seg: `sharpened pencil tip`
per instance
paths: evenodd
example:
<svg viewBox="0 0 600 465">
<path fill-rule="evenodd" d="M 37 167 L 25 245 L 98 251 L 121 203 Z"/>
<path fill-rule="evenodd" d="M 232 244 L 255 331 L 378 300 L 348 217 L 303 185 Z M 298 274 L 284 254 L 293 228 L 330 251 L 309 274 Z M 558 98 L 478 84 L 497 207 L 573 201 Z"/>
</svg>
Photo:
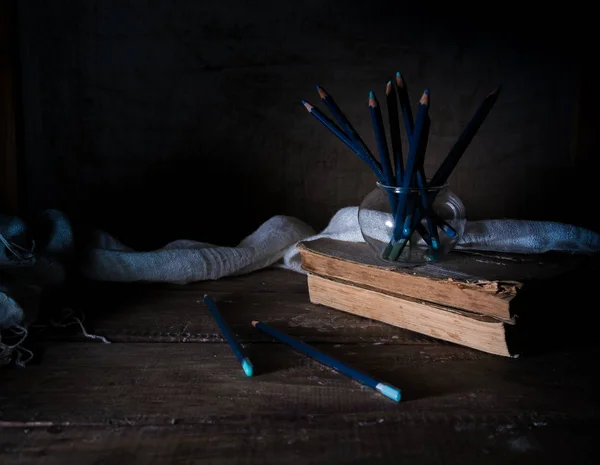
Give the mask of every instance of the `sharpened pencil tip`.
<svg viewBox="0 0 600 465">
<path fill-rule="evenodd" d="M 423 105 L 428 105 L 429 101 L 429 94 L 427 89 L 423 94 L 420 100 L 420 104 Z"/>
<path fill-rule="evenodd" d="M 396 74 L 396 83 L 399 88 L 404 88 L 404 81 L 402 76 L 399 71 Z"/>
<path fill-rule="evenodd" d="M 400 78 L 401 77 L 401 73 L 400 72 L 396 72 L 396 77 Z"/>
<path fill-rule="evenodd" d="M 306 108 L 308 112 L 312 112 L 313 106 L 307 102 L 303 100 L 302 102 L 303 104 Z"/>
<path fill-rule="evenodd" d="M 322 88 L 318 86 L 317 87 L 317 91 L 321 99 L 325 99 L 329 96 L 326 91 Z"/>
<path fill-rule="evenodd" d="M 378 107 L 378 103 L 373 92 L 371 91 L 369 94 L 369 107 L 374 108 Z"/>
<path fill-rule="evenodd" d="M 383 383 L 379 383 L 376 387 L 377 390 L 387 397 L 397 402 L 401 402 L 402 395 L 400 390 L 392 386 Z"/>
<path fill-rule="evenodd" d="M 256 327 L 255 326 L 260 322 L 258 321 L 252 321 L 251 325 L 252 323 L 252 326 Z"/>
<path fill-rule="evenodd" d="M 316 85 L 316 89 L 319 90 L 320 88 L 320 86 L 318 85 Z"/>
<path fill-rule="evenodd" d="M 393 90 L 392 84 L 391 81 L 388 81 L 386 85 L 386 89 L 385 90 L 386 96 L 390 96 Z"/>
<path fill-rule="evenodd" d="M 429 95 L 429 89 L 425 89 L 424 93 L 427 95 Z"/>
<path fill-rule="evenodd" d="M 253 366 L 249 359 L 248 358 L 244 358 L 242 363 L 242 367 L 246 375 L 249 377 L 253 376 Z"/>
</svg>

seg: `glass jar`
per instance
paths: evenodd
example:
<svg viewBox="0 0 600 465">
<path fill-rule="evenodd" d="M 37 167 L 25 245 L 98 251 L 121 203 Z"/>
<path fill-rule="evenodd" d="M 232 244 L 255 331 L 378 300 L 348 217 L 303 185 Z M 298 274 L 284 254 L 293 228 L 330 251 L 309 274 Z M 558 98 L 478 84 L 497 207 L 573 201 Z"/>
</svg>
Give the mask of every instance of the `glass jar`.
<svg viewBox="0 0 600 465">
<path fill-rule="evenodd" d="M 439 186 L 429 186 L 422 188 L 407 188 L 386 186 L 378 182 L 377 187 L 366 196 L 359 206 L 358 220 L 362 236 L 376 256 L 389 264 L 399 265 L 414 264 L 439 261 L 454 248 L 463 235 L 466 222 L 465 208 L 461 200 L 449 189 L 447 184 Z"/>
</svg>

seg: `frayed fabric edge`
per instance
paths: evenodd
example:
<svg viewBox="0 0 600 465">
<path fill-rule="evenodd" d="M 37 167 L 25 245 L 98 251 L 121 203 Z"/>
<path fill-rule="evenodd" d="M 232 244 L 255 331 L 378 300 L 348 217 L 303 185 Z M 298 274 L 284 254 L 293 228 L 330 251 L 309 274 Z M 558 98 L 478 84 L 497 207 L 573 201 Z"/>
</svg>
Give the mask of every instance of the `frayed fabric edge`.
<svg viewBox="0 0 600 465">
<path fill-rule="evenodd" d="M 28 335 L 28 329 L 20 325 L 13 325 L 13 326 L 0 330 L 0 365 L 7 365 L 14 359 L 14 363 L 18 366 L 25 367 L 33 358 L 34 354 L 28 349 L 22 346 L 23 343 Z M 16 337 L 16 341 L 14 341 L 9 344 L 5 343 L 6 338 L 11 336 Z"/>
</svg>

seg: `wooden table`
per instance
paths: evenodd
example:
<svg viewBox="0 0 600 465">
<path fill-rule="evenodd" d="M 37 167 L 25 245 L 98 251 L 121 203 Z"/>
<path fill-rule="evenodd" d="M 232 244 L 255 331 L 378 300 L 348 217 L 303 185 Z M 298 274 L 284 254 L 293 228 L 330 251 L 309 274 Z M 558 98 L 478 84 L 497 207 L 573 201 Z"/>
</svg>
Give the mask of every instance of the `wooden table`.
<svg viewBox="0 0 600 465">
<path fill-rule="evenodd" d="M 83 338 L 74 325 L 62 331 L 47 329 L 39 333 L 41 357 L 26 368 L 0 369 L 0 464 L 53 464 L 246 464 L 470 464 L 597 463 L 595 443 L 599 434 L 597 390 L 592 381 L 600 352 L 595 345 L 521 359 L 507 359 L 456 346 L 309 303 L 305 277 L 285 270 L 265 270 L 246 276 L 184 286 L 104 285 L 82 291 L 78 304 L 86 316 L 87 330 L 110 339 L 111 345 Z M 353 365 L 403 389 L 404 399 L 398 404 L 265 337 L 249 324 L 257 318 L 296 336 Z M 257 372 L 253 378 L 246 377 L 201 300 L 206 292 L 213 296 L 248 349 Z"/>
</svg>

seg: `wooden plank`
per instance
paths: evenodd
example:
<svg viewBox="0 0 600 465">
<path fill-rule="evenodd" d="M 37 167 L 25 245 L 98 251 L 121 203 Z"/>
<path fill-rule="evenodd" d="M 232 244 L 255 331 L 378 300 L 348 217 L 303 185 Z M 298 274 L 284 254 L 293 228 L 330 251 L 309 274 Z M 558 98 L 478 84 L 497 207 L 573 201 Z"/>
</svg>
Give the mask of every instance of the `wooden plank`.
<svg viewBox="0 0 600 465">
<path fill-rule="evenodd" d="M 515 422 L 493 423 L 431 423 L 411 424 L 380 418 L 365 422 L 352 414 L 343 419 L 320 416 L 293 422 L 263 421 L 256 419 L 240 421 L 224 418 L 200 425 L 169 425 L 138 427 L 71 427 L 67 426 L 0 428 L 0 462 L 16 465 L 84 465 L 225 464 L 275 464 L 279 465 L 306 464 L 382 464 L 417 463 L 422 465 L 458 463 L 465 465 L 508 464 L 541 464 L 570 463 L 583 464 L 594 463 L 596 438 L 599 430 L 597 425 L 581 423 L 525 423 Z"/>
<path fill-rule="evenodd" d="M 185 342 L 224 341 L 220 331 L 203 302 L 203 297 L 207 292 L 214 298 L 235 332 L 245 341 L 262 340 L 260 334 L 253 330 L 249 322 L 256 319 L 277 325 L 295 336 L 311 341 L 344 342 L 433 343 L 437 341 L 428 337 L 378 322 L 310 303 L 305 275 L 285 270 L 268 269 L 247 275 L 215 281 L 207 281 L 183 286 L 165 285 L 117 285 L 95 284 L 79 289 L 72 306 L 74 310 L 84 312 L 88 330 L 106 337 L 113 342 Z M 39 334 L 47 339 L 81 339 L 79 328 L 72 326 L 64 330 L 46 328 Z"/>
<path fill-rule="evenodd" d="M 404 401 L 395 403 L 374 391 L 282 346 L 269 343 L 249 344 L 248 351 L 258 374 L 251 378 L 245 376 L 229 347 L 224 344 L 123 344 L 65 343 L 48 346 L 39 365 L 3 370 L 0 380 L 0 418 L 4 422 L 53 422 L 72 425 L 164 425 L 172 423 L 198 424 L 211 423 L 225 417 L 249 424 L 275 419 L 293 422 L 321 415 L 343 418 L 350 415 L 362 421 L 372 421 L 378 418 L 410 424 L 513 421 L 550 422 L 571 420 L 596 421 L 599 413 L 596 390 L 588 371 L 600 353 L 597 348 L 525 359 L 506 359 L 456 347 L 402 345 L 318 345 L 326 352 L 403 390 Z"/>
</svg>

